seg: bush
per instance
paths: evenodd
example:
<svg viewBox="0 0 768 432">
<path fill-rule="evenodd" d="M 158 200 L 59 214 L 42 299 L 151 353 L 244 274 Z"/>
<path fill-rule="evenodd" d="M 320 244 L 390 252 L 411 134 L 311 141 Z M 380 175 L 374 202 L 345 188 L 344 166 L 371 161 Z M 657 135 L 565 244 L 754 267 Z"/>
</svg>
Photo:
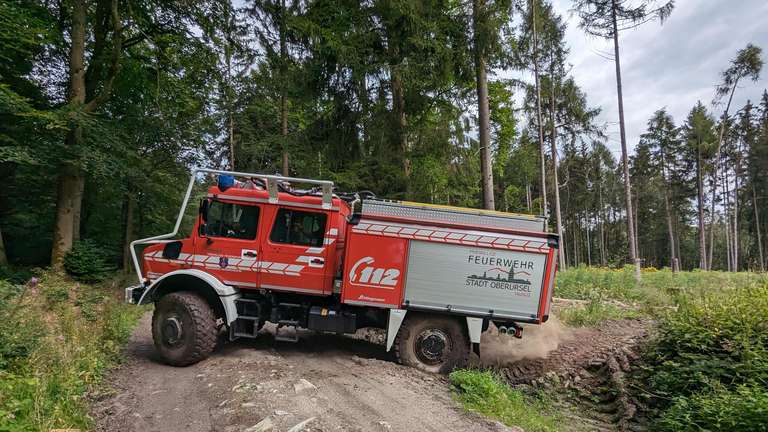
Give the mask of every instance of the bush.
<svg viewBox="0 0 768 432">
<path fill-rule="evenodd" d="M 650 373 L 649 383 L 653 392 L 666 397 L 689 395 L 704 390 L 709 390 L 720 384 L 728 386 L 768 382 L 768 285 L 760 287 L 720 292 L 682 301 L 677 311 L 668 311 L 661 320 L 658 334 L 647 356 L 650 364 L 646 371 Z"/>
<path fill-rule="evenodd" d="M 497 419 L 509 426 L 518 426 L 529 432 L 549 432 L 557 430 L 555 419 L 544 414 L 551 409 L 539 399 L 529 397 L 505 384 L 491 372 L 471 370 L 459 370 L 451 373 L 449 378 L 458 391 L 457 397 L 466 409 Z"/>
<path fill-rule="evenodd" d="M 22 296 L 19 286 L 11 289 L 0 283 L 0 299 L 4 292 L 11 292 L 4 308 L 0 310 L 0 357 L 4 362 L 4 367 L 0 368 L 0 431 L 45 431 L 58 428 L 87 430 L 91 421 L 87 413 L 86 393 L 99 383 L 106 369 L 119 360 L 121 346 L 126 342 L 132 328 L 146 309 L 123 303 L 120 295 L 111 286 L 77 284 L 59 274 L 49 272 L 41 274 L 38 287 L 27 287 Z"/>
<path fill-rule="evenodd" d="M 633 377 L 639 387 L 648 387 L 644 393 L 650 408 L 658 414 L 656 429 L 672 431 L 703 431 L 710 430 L 751 431 L 767 430 L 765 424 L 768 417 L 768 393 L 765 388 L 768 377 L 768 285 L 750 286 L 739 289 L 722 289 L 703 294 L 678 296 L 678 310 L 669 309 L 661 315 L 657 335 L 649 344 L 643 363 Z"/>
<path fill-rule="evenodd" d="M 14 285 L 0 279 L 0 372 L 12 367 L 21 360 L 26 359 L 35 348 L 43 334 L 42 326 L 18 308 L 18 300 L 23 291 L 23 286 Z"/>
<path fill-rule="evenodd" d="M 64 259 L 64 267 L 67 273 L 77 280 L 90 283 L 103 281 L 107 278 L 116 270 L 116 266 L 110 264 L 111 258 L 110 253 L 100 246 L 89 240 L 83 240 L 74 244 L 72 249 L 67 253 Z"/>
<path fill-rule="evenodd" d="M 723 388 L 686 397 L 677 398 L 672 406 L 665 412 L 657 423 L 656 430 L 675 432 L 723 431 L 736 432 L 751 432 L 768 431 L 768 390 L 761 386 L 740 386 L 733 390 L 728 390 Z"/>
<path fill-rule="evenodd" d="M 34 271 L 26 267 L 22 267 L 0 266 L 0 280 L 4 280 L 10 283 L 15 284 L 23 284 L 25 283 L 34 276 Z"/>
</svg>

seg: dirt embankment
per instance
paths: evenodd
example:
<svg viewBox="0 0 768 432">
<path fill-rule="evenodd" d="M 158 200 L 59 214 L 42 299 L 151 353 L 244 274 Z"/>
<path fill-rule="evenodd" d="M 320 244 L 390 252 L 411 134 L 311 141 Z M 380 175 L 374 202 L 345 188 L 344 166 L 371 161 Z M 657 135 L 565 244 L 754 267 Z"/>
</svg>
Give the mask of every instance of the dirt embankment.
<svg viewBox="0 0 768 432">
<path fill-rule="evenodd" d="M 653 323 L 646 319 L 629 319 L 609 321 L 596 328 L 567 328 L 555 319 L 541 326 L 528 326 L 524 331 L 524 339 L 518 340 L 497 334 L 493 329 L 483 335 L 484 352 L 482 358 L 483 366 L 495 368 L 508 383 L 514 386 L 529 385 L 544 388 L 545 392 L 554 396 L 561 409 L 576 428 L 565 427 L 566 430 L 622 431 L 636 428 L 643 420 L 637 418 L 637 404 L 631 397 L 632 389 L 627 388 L 626 373 L 630 371 L 632 364 L 639 356 L 638 351 L 653 327 Z M 570 390 L 569 397 L 563 398 L 562 388 Z M 546 391 L 557 388 L 557 392 Z"/>
</svg>

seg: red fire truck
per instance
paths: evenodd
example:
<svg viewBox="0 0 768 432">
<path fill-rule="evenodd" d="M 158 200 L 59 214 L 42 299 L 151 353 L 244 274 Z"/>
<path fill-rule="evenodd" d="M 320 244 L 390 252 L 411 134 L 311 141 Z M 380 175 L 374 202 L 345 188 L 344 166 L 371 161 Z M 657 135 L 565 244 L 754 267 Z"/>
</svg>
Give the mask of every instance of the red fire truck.
<svg viewBox="0 0 768 432">
<path fill-rule="evenodd" d="M 137 304 L 155 303 L 151 329 L 156 349 L 167 363 L 178 366 L 190 365 L 209 356 L 225 329 L 230 339 L 256 337 L 267 320 L 277 325 L 276 340 L 297 341 L 297 328 L 336 333 L 355 333 L 359 328 L 374 327 L 386 330 L 386 351 L 394 349 L 399 362 L 435 373 L 467 363 L 471 348 L 478 352 L 481 334 L 493 322 L 501 332 L 521 337 L 520 323 L 544 323 L 548 318 L 556 269 L 558 236 L 547 232 L 545 218 L 498 212 L 377 199 L 370 193 L 345 194 L 334 190 L 333 182 L 229 171 L 194 169 L 173 232 L 132 242 L 131 250 L 139 284 L 126 289 L 126 301 Z M 219 178 L 202 199 L 190 237 L 175 240 L 195 185 L 213 174 Z"/>
</svg>

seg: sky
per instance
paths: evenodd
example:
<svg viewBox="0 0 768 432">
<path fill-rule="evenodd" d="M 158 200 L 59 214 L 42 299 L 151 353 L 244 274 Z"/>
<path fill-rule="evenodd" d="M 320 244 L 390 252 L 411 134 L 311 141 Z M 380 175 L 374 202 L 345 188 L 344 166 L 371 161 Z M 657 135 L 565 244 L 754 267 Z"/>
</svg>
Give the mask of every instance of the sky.
<svg viewBox="0 0 768 432">
<path fill-rule="evenodd" d="M 764 49 L 763 56 L 766 62 L 760 82 L 743 82 L 737 89 L 731 111 L 739 109 L 750 99 L 754 102 L 759 101 L 764 88 L 768 87 L 768 0 L 676 0 L 674 12 L 662 26 L 657 22 L 648 23 L 638 28 L 620 33 L 620 53 L 628 147 L 631 154 L 654 111 L 665 107 L 678 125 L 682 124 L 693 105 L 699 100 L 719 117 L 724 106 L 712 106 L 715 88 L 720 80 L 720 74 L 735 56 L 737 51 L 750 42 Z M 607 41 L 585 35 L 578 27 L 578 17 L 570 12 L 573 0 L 553 0 L 554 8 L 568 22 L 566 41 L 570 48 L 569 62 L 572 66 L 571 73 L 580 87 L 585 91 L 590 106 L 603 108 L 599 121 L 607 125 L 608 145 L 616 157 L 620 156 L 618 114 L 612 41 Z"/>
</svg>

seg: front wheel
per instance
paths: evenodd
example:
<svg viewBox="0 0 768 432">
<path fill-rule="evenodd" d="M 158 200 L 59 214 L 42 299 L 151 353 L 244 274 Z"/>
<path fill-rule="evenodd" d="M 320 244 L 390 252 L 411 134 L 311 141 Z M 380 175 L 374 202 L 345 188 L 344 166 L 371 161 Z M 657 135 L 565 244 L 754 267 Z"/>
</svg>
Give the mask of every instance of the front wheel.
<svg viewBox="0 0 768 432">
<path fill-rule="evenodd" d="M 465 366 L 469 361 L 470 345 L 466 329 L 458 319 L 446 316 L 415 315 L 407 318 L 399 330 L 395 343 L 395 353 L 400 363 L 425 371 L 435 373 L 447 373 L 456 368 Z"/>
<path fill-rule="evenodd" d="M 208 357 L 216 346 L 217 336 L 216 317 L 211 307 L 202 297 L 190 292 L 175 292 L 162 297 L 156 304 L 152 321 L 152 329 L 154 345 L 164 361 L 172 366 L 187 366 L 198 362 Z"/>
</svg>

